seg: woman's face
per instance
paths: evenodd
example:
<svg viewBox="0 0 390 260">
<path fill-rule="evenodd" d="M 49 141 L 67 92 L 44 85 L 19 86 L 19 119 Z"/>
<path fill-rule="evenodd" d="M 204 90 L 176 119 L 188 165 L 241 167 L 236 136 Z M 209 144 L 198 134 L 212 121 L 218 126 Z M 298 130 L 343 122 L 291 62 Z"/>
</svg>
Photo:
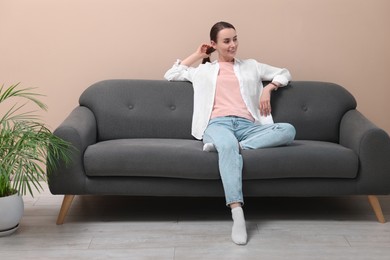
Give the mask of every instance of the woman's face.
<svg viewBox="0 0 390 260">
<path fill-rule="evenodd" d="M 237 35 L 235 30 L 231 28 L 225 28 L 218 32 L 217 38 L 217 42 L 211 41 L 213 48 L 215 48 L 219 55 L 218 61 L 223 61 L 230 62 L 234 60 L 237 51 L 238 45 Z"/>
</svg>

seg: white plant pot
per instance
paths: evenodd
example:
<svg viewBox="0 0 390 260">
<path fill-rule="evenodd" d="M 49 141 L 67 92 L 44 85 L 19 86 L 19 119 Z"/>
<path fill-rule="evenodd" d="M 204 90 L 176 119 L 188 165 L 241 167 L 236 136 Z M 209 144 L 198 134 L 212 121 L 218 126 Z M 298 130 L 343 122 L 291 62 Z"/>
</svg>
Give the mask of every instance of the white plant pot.
<svg viewBox="0 0 390 260">
<path fill-rule="evenodd" d="M 19 223 L 23 215 L 24 209 L 24 204 L 22 196 L 18 195 L 19 194 L 15 194 L 10 196 L 4 197 L 0 197 L 0 237 L 3 236 L 9 235 L 16 231 L 19 227 Z"/>
</svg>

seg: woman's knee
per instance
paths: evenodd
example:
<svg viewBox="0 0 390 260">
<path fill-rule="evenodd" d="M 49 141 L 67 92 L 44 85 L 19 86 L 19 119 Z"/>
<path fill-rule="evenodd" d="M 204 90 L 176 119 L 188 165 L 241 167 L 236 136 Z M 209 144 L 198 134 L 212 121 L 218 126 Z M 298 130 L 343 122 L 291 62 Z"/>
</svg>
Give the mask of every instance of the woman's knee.
<svg viewBox="0 0 390 260">
<path fill-rule="evenodd" d="M 214 144 L 218 152 L 227 151 L 239 151 L 239 144 L 237 140 L 231 140 L 233 141 L 229 141 L 219 142 Z"/>
<path fill-rule="evenodd" d="M 296 130 L 294 126 L 292 124 L 286 123 L 282 123 L 281 122 L 280 127 L 282 127 L 285 134 L 285 136 L 287 140 L 287 144 L 289 144 L 293 142 L 295 138 L 296 134 Z"/>
</svg>

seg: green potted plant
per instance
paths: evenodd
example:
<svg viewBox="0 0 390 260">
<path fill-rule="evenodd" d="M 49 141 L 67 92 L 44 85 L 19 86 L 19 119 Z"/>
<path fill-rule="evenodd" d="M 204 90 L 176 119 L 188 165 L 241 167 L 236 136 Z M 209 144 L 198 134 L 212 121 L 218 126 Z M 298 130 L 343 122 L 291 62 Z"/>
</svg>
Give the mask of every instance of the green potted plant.
<svg viewBox="0 0 390 260">
<path fill-rule="evenodd" d="M 46 181 L 45 170 L 44 168 L 57 167 L 59 161 L 68 162 L 70 158 L 71 148 L 70 144 L 54 135 L 33 111 L 24 111 L 26 103 L 32 103 L 37 106 L 41 110 L 46 110 L 47 106 L 38 99 L 42 95 L 32 92 L 33 88 L 27 88 L 19 89 L 17 84 L 5 88 L 4 85 L 0 88 L 0 111 L 6 111 L 0 113 L 0 236 L 11 234 L 18 228 L 20 220 L 23 214 L 24 208 L 22 196 L 28 193 L 33 196 L 33 190 L 42 191 L 41 181 Z M 15 103 L 10 102 L 11 98 L 16 99 Z M 20 106 L 17 101 L 24 101 Z"/>
</svg>

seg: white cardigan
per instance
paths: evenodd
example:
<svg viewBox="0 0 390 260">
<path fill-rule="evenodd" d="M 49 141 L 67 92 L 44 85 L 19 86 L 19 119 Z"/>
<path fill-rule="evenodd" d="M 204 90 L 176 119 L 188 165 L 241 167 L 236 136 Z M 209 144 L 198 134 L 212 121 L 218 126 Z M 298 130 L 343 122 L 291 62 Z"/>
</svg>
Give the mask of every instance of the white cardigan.
<svg viewBox="0 0 390 260">
<path fill-rule="evenodd" d="M 219 70 L 219 63 L 215 61 L 211 63 L 200 64 L 197 68 L 187 66 L 180 64 L 180 59 L 164 75 L 165 79 L 172 81 L 188 81 L 192 82 L 194 90 L 194 103 L 192 123 L 192 135 L 197 139 L 201 140 L 210 119 L 214 103 L 217 78 Z M 257 123 L 262 124 L 269 124 L 274 122 L 271 115 L 266 117 L 260 115 L 259 106 L 259 102 L 263 87 L 262 81 L 271 81 L 280 83 L 282 86 L 286 86 L 291 79 L 291 75 L 287 69 L 283 69 L 260 63 L 253 59 L 243 60 L 235 59 L 234 70 L 239 82 L 242 97 L 249 111 Z"/>
</svg>

